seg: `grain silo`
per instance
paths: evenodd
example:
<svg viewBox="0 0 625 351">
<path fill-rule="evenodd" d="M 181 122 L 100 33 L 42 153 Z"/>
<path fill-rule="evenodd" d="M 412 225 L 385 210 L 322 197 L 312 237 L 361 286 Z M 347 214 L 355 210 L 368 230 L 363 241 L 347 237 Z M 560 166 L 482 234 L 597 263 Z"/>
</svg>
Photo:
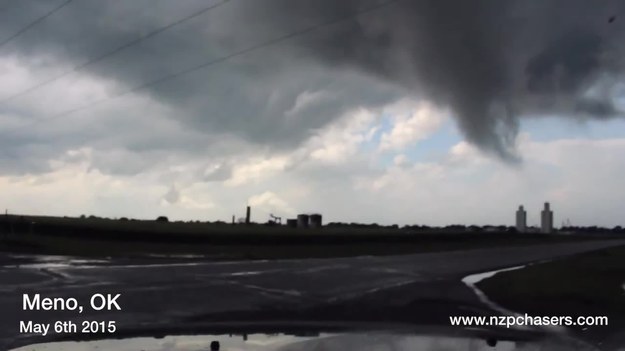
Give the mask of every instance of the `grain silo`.
<svg viewBox="0 0 625 351">
<path fill-rule="evenodd" d="M 297 217 L 297 227 L 300 228 L 307 228 L 309 223 L 309 216 L 306 214 L 299 214 Z"/>
<path fill-rule="evenodd" d="M 314 228 L 318 228 L 322 227 L 322 215 L 320 214 L 311 214 L 309 219 L 309 223 L 310 227 Z"/>
</svg>

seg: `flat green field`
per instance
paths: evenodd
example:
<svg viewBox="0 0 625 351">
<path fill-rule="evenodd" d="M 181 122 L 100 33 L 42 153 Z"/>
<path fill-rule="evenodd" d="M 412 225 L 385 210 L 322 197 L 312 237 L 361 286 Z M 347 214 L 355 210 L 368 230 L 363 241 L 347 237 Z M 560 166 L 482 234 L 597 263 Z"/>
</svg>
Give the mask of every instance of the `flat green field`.
<svg viewBox="0 0 625 351">
<path fill-rule="evenodd" d="M 533 265 L 519 270 L 498 273 L 494 277 L 481 281 L 477 285 L 491 300 L 513 311 L 538 316 L 608 316 L 609 326 L 582 327 L 582 326 L 571 327 L 579 333 L 588 333 L 598 340 L 603 340 L 611 335 L 625 330 L 625 246 L 605 250 L 582 254 L 551 262 Z"/>
<path fill-rule="evenodd" d="M 0 238 L 0 251 L 30 253 L 93 256 L 108 256 L 154 254 L 192 254 L 209 256 L 215 259 L 253 259 L 327 257 L 340 257 L 366 255 L 384 255 L 490 247 L 539 244 L 590 239 L 597 239 L 596 235 L 590 237 L 526 234 L 500 232 L 478 233 L 430 231 L 413 231 L 387 227 L 372 228 L 325 227 L 314 229 L 299 229 L 258 225 L 234 225 L 222 223 L 172 223 L 168 222 L 56 217 L 10 216 L 0 220 L 4 233 Z"/>
</svg>

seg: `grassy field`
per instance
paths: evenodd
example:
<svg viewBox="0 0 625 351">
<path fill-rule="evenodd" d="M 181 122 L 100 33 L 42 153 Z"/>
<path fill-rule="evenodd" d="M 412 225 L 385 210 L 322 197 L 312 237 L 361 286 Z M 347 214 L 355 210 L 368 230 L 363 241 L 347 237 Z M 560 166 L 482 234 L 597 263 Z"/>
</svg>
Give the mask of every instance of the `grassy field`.
<svg viewBox="0 0 625 351">
<path fill-rule="evenodd" d="M 43 235 L 27 235 L 17 238 L 0 240 L 0 251 L 61 255 L 92 256 L 127 256 L 148 254 L 171 255 L 203 255 L 218 259 L 260 259 L 343 257 L 369 255 L 391 255 L 491 247 L 540 244 L 546 242 L 534 239 L 521 239 L 501 238 L 493 240 L 483 237 L 473 237 L 469 235 L 461 240 L 445 238 L 417 237 L 410 241 L 391 238 L 384 242 L 375 237 L 373 242 L 362 239 L 331 243 L 277 243 L 272 239 L 273 244 L 260 242 L 250 244 L 243 240 L 236 243 L 220 244 L 201 243 L 197 244 L 114 240 L 90 239 L 86 233 L 84 238 Z"/>
<path fill-rule="evenodd" d="M 511 310 L 536 316 L 609 316 L 609 327 L 597 326 L 585 330 L 581 327 L 572 328 L 581 333 L 590 333 L 599 340 L 611 334 L 625 329 L 625 247 L 618 247 L 605 250 L 582 254 L 556 261 L 529 266 L 523 269 L 499 273 L 493 277 L 480 282 L 477 286 L 486 293 L 491 300 Z"/>
<path fill-rule="evenodd" d="M 534 244 L 588 239 L 597 237 L 579 237 L 508 233 L 488 233 L 418 232 L 389 228 L 333 228 L 301 229 L 255 225 L 234 225 L 222 223 L 178 223 L 88 218 L 42 217 L 30 216 L 26 217 L 8 216 L 0 219 L 0 227 L 5 233 L 0 240 L 0 251 L 31 253 L 91 256 L 105 256 L 151 254 L 195 254 L 211 256 L 216 259 L 304 258 L 311 257 L 340 257 L 364 255 L 383 255 L 476 248 Z"/>
</svg>

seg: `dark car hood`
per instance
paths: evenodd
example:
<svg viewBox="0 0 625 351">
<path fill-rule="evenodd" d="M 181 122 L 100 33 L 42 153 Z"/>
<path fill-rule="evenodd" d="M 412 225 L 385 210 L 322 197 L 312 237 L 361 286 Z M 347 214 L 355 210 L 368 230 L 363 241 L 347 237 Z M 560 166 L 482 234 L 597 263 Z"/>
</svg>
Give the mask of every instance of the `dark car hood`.
<svg viewBox="0 0 625 351">
<path fill-rule="evenodd" d="M 242 350 L 259 351 L 280 350 L 285 351 L 342 350 L 393 350 L 397 351 L 410 350 L 435 351 L 468 350 L 502 350 L 515 351 L 540 349 L 545 350 L 580 350 L 587 351 L 600 349 L 564 334 L 548 332 L 541 330 L 491 329 L 472 329 L 452 327 L 432 327 L 366 323 L 314 322 L 285 321 L 281 322 L 262 323 L 232 322 L 223 324 L 197 325 L 190 329 L 183 326 L 161 329 L 138 329 L 115 335 L 115 339 L 108 339 L 104 336 L 91 336 L 82 340 L 58 338 L 46 344 L 36 344 L 36 340 L 17 340 L 12 351 L 40 350 L 55 351 L 133 351 L 137 350 L 154 351 L 202 351 L 209 350 L 209 346 L 212 341 L 219 341 L 223 350 Z"/>
</svg>

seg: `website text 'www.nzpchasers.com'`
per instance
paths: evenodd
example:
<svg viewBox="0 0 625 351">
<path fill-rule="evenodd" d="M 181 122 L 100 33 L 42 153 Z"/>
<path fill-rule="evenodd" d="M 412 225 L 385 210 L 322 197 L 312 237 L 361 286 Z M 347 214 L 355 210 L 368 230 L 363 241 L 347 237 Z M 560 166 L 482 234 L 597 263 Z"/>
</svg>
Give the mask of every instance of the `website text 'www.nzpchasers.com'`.
<svg viewBox="0 0 625 351">
<path fill-rule="evenodd" d="M 526 314 L 517 316 L 450 316 L 450 322 L 452 326 L 491 326 L 511 328 L 512 327 L 537 326 L 562 326 L 566 327 L 577 326 L 608 326 L 608 317 L 604 316 L 581 316 L 577 317 L 567 316 L 531 316 Z"/>
</svg>

